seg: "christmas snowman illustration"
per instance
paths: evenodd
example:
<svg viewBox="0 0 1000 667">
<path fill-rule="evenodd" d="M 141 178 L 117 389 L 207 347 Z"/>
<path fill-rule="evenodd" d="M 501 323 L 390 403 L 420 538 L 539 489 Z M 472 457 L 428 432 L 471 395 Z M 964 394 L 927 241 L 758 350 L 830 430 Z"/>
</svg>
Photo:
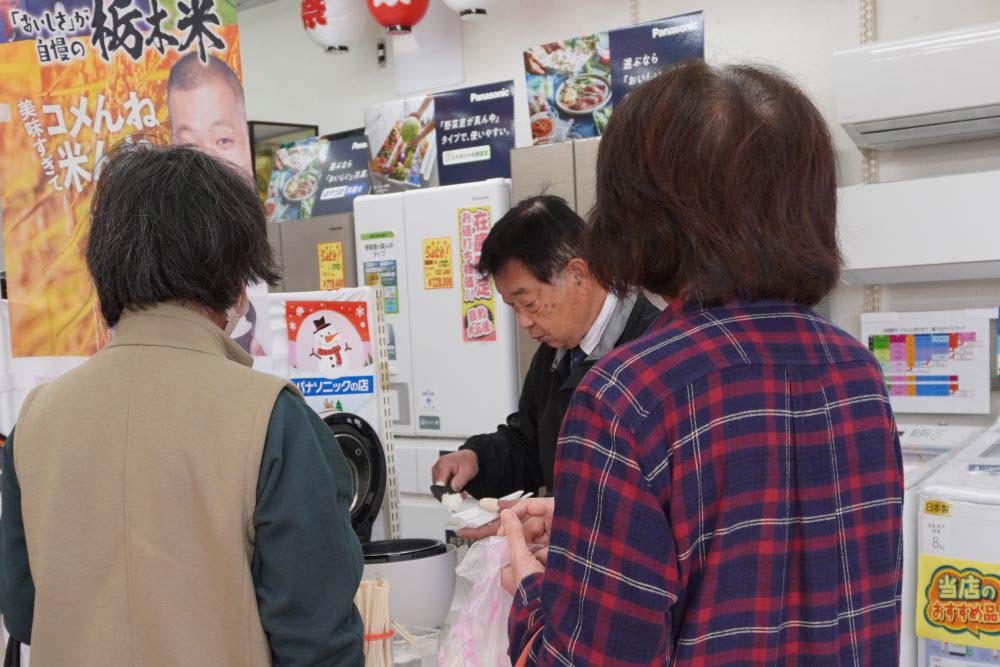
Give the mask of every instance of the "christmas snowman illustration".
<svg viewBox="0 0 1000 667">
<path fill-rule="evenodd" d="M 316 358 L 319 372 L 325 377 L 331 378 L 337 376 L 339 372 L 350 368 L 350 358 L 347 353 L 352 349 L 349 345 L 343 342 L 339 331 L 326 321 L 325 316 L 312 320 L 315 328 L 313 336 L 313 346 L 310 356 Z"/>
</svg>

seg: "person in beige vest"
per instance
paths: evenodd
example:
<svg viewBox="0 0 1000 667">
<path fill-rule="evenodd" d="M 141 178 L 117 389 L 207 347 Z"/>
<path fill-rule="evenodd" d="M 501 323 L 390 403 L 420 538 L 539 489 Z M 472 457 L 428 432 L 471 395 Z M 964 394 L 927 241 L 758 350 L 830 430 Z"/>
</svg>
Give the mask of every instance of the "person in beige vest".
<svg viewBox="0 0 1000 667">
<path fill-rule="evenodd" d="M 93 199 L 86 257 L 105 321 L 116 330 L 111 343 L 86 363 L 29 395 L 5 452 L 0 525 L 0 609 L 11 637 L 31 645 L 31 667 L 363 665 L 361 618 L 353 603 L 364 563 L 348 515 L 354 488 L 348 466 L 331 432 L 284 380 L 250 370 L 252 359 L 227 335 L 245 299 L 244 286 L 254 281 L 273 282 L 277 276 L 266 235 L 263 209 L 249 180 L 233 167 L 190 148 L 137 146 L 119 148 L 106 159 Z"/>
</svg>

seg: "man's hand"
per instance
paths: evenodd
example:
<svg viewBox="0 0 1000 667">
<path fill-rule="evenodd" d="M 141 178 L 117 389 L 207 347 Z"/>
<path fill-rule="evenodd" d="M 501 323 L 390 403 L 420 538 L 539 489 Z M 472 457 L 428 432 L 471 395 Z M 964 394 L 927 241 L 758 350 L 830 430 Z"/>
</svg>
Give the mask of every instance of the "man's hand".
<svg viewBox="0 0 1000 667">
<path fill-rule="evenodd" d="M 501 529 L 507 540 L 510 557 L 510 564 L 503 569 L 501 575 L 501 582 L 505 590 L 513 596 L 521 582 L 530 575 L 544 572 L 544 567 L 529 547 L 530 534 L 526 529 L 526 525 L 514 510 L 504 510 L 501 514 Z M 551 521 L 551 513 L 548 520 Z"/>
<path fill-rule="evenodd" d="M 461 450 L 441 456 L 432 468 L 432 479 L 433 483 L 445 482 L 450 484 L 451 489 L 456 493 L 462 491 L 467 483 L 476 477 L 479 471 L 478 458 L 475 452 L 468 450 Z"/>
</svg>

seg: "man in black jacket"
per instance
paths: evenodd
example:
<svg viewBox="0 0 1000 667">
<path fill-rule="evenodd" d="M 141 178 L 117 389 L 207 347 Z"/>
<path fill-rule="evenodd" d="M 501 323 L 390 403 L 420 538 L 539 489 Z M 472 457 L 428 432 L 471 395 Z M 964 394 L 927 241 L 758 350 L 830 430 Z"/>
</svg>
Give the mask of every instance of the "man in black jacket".
<svg viewBox="0 0 1000 667">
<path fill-rule="evenodd" d="M 518 324 L 540 343 L 524 381 L 518 408 L 496 432 L 473 436 L 458 451 L 439 458 L 432 471 L 434 482 L 449 482 L 454 491 L 465 491 L 475 497 L 500 497 L 519 490 L 541 493 L 542 489 L 552 490 L 557 438 L 573 392 L 592 365 L 611 350 L 643 335 L 660 311 L 638 292 L 620 300 L 596 284 L 582 255 L 584 223 L 563 199 L 545 194 L 522 201 L 497 222 L 484 243 L 478 270 L 493 277 L 503 300 L 515 310 Z"/>
</svg>

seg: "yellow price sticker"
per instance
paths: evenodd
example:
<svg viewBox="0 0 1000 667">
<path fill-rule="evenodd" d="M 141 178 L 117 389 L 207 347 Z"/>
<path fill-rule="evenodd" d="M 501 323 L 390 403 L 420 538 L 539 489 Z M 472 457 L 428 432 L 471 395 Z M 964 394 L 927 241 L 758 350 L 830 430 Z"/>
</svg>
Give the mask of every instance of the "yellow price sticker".
<svg viewBox="0 0 1000 667">
<path fill-rule="evenodd" d="M 438 289 L 451 289 L 453 285 L 451 237 L 442 237 L 440 238 L 429 238 L 423 240 L 423 262 L 424 286 L 425 290 Z"/>
<path fill-rule="evenodd" d="M 924 507 L 924 513 L 927 514 L 939 516 L 948 516 L 950 513 L 950 508 L 949 504 L 943 501 L 933 500 L 926 500 Z"/>
</svg>

